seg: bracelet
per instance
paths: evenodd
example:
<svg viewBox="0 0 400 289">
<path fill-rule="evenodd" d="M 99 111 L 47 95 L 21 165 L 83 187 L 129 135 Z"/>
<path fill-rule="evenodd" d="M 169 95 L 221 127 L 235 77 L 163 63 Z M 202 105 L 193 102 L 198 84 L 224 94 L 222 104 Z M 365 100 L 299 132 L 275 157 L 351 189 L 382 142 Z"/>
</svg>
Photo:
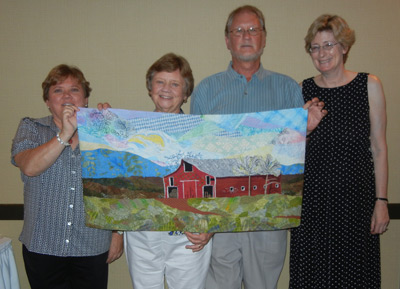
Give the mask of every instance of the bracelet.
<svg viewBox="0 0 400 289">
<path fill-rule="evenodd" d="M 60 137 L 59 133 L 57 131 L 56 137 L 59 143 L 66 147 L 69 146 L 71 145 L 67 142 L 64 142 Z"/>
<path fill-rule="evenodd" d="M 377 197 L 376 196 L 375 201 L 378 201 L 379 200 L 388 202 L 388 199 L 387 198 Z"/>
</svg>

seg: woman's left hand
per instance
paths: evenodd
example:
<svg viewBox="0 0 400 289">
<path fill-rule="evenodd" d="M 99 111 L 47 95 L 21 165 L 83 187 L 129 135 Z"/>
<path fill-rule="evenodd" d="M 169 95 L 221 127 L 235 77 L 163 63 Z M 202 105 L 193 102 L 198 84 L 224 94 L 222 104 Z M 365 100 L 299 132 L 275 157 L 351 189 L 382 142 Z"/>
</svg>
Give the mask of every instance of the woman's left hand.
<svg viewBox="0 0 400 289">
<path fill-rule="evenodd" d="M 115 231 L 113 231 L 112 236 L 112 238 L 109 250 L 108 257 L 106 262 L 109 264 L 120 258 L 122 256 L 124 247 L 123 244 L 123 235 L 121 234 L 119 234 Z"/>
<path fill-rule="evenodd" d="M 196 252 L 201 251 L 204 247 L 207 244 L 214 234 L 215 233 L 195 233 L 185 232 L 185 234 L 187 237 L 189 241 L 193 243 L 193 245 L 189 245 L 185 246 L 186 249 L 190 249 L 194 252 Z"/>
<path fill-rule="evenodd" d="M 371 234 L 382 234 L 387 231 L 390 220 L 388 211 L 387 202 L 378 200 L 375 204 L 374 210 L 371 222 Z"/>
</svg>

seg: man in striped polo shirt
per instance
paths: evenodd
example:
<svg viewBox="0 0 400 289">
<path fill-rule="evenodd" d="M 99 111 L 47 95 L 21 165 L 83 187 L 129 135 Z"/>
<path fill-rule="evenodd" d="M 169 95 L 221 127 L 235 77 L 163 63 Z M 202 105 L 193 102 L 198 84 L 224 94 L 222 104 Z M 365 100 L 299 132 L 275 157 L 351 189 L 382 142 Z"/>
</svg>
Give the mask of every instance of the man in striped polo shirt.
<svg viewBox="0 0 400 289">
<path fill-rule="evenodd" d="M 201 81 L 192 94 L 191 107 L 191 114 L 223 114 L 244 113 L 304 107 L 305 108 L 313 107 L 308 113 L 314 115 L 308 122 L 307 133 L 309 128 L 315 127 L 326 113 L 323 109 L 324 104 L 315 99 L 312 103 L 304 104 L 300 87 L 291 77 L 263 69 L 260 59 L 266 44 L 266 33 L 264 16 L 258 8 L 247 5 L 238 8 L 231 12 L 228 18 L 225 29 L 225 39 L 227 47 L 231 52 L 232 58 L 227 70 L 213 75 Z M 240 289 L 243 283 L 246 289 L 276 288 L 279 277 L 285 260 L 287 232 L 285 229 L 278 231 L 266 231 L 231 233 L 218 233 L 214 235 L 211 263 L 207 278 L 206 289 Z"/>
</svg>

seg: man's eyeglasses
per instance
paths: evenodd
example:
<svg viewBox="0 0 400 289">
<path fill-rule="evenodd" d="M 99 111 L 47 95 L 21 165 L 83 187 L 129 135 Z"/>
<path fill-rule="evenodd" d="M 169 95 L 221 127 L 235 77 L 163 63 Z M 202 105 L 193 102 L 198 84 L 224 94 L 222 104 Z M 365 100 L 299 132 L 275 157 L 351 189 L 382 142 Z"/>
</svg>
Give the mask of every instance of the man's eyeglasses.
<svg viewBox="0 0 400 289">
<path fill-rule="evenodd" d="M 260 28 L 254 27 L 250 27 L 249 29 L 245 29 L 241 27 L 238 27 L 234 29 L 229 31 L 233 36 L 238 37 L 240 37 L 244 35 L 246 31 L 250 36 L 255 36 L 259 35 L 261 31 L 264 31 Z"/>
<path fill-rule="evenodd" d="M 329 42 L 321 46 L 317 45 L 313 46 L 312 45 L 309 49 L 309 52 L 313 54 L 313 53 L 317 53 L 319 52 L 321 47 L 325 51 L 331 51 L 335 45 L 340 44 L 338 43 L 340 42 L 334 43 Z"/>
</svg>

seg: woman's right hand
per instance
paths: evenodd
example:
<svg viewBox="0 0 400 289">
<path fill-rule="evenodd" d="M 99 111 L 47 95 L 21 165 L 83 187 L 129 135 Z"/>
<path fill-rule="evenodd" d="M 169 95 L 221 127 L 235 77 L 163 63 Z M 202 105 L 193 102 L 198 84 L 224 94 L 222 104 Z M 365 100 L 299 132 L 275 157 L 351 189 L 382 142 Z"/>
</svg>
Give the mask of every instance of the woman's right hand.
<svg viewBox="0 0 400 289">
<path fill-rule="evenodd" d="M 98 110 L 101 110 L 111 108 L 111 105 L 109 103 L 105 102 L 106 103 L 98 103 L 97 106 Z"/>
<path fill-rule="evenodd" d="M 69 105 L 64 105 L 64 108 L 62 112 L 62 126 L 60 129 L 60 137 L 64 142 L 68 142 L 73 136 L 75 133 L 77 129 L 77 122 L 76 115 L 79 110 L 80 109 L 76 106 L 72 104 L 67 104 Z"/>
<path fill-rule="evenodd" d="M 190 249 L 194 252 L 197 252 L 202 250 L 207 244 L 212 237 L 213 237 L 214 233 L 195 233 L 185 232 L 185 234 L 188 239 L 193 245 L 186 245 L 185 247 L 186 249 Z"/>
</svg>

